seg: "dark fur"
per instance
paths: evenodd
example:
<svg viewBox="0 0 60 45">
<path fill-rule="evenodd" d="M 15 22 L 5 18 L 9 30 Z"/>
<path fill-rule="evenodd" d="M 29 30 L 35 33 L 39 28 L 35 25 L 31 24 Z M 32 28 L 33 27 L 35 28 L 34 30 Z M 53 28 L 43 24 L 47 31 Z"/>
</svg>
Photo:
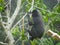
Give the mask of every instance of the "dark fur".
<svg viewBox="0 0 60 45">
<path fill-rule="evenodd" d="M 32 26 L 31 31 L 29 29 L 28 31 L 31 37 L 30 39 L 32 40 L 36 38 L 41 38 L 43 36 L 44 30 L 43 23 L 42 19 L 41 14 L 40 15 L 38 10 L 33 10 L 32 12 L 32 16 L 33 20 L 32 18 L 33 22 L 33 24 L 30 20 L 29 23 L 29 25 Z"/>
</svg>

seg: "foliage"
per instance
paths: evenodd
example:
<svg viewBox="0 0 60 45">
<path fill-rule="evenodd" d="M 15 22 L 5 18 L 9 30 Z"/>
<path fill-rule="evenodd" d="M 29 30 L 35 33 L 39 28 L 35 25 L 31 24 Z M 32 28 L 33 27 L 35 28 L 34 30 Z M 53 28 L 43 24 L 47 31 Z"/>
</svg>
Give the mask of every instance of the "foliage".
<svg viewBox="0 0 60 45">
<path fill-rule="evenodd" d="M 59 42 L 55 45 L 60 45 L 60 42 Z"/>
<path fill-rule="evenodd" d="M 55 32 L 59 34 L 60 34 L 60 3 L 59 3 L 54 7 L 52 11 L 48 10 L 47 7 L 43 2 L 43 0 L 35 0 L 34 3 L 34 8 L 31 10 L 35 9 L 39 9 L 39 10 L 42 15 L 45 26 L 45 29 L 47 25 L 47 27 L 50 27 L 48 28 Z M 32 41 L 30 41 L 31 43 L 31 45 L 55 45 L 54 40 L 56 43 L 56 40 L 51 38 L 51 37 L 48 36 L 48 38 L 45 34 L 41 39 L 36 39 Z M 11 31 L 16 41 L 17 40 L 19 39 L 21 41 L 27 41 L 28 39 L 26 33 L 26 31 L 18 28 L 20 27 L 18 26 L 17 26 L 12 30 Z M 31 8 L 31 4 L 32 0 L 22 0 L 22 6 L 21 4 L 22 9 L 21 7 L 21 12 L 23 12 L 23 13 L 22 15 L 21 13 L 21 17 L 24 13 L 24 12 L 29 12 L 27 11 Z M 0 0 L 0 13 L 3 9 L 4 11 L 4 2 L 5 4 L 4 0 Z M 60 44 L 59 40 L 56 44 L 56 45 L 60 45 Z M 18 15 L 20 16 L 20 14 Z M 20 12 L 19 11 L 19 13 L 20 13 Z M 0 20 L 1 20 L 1 19 L 0 18 Z M 24 22 L 24 24 L 25 24 L 25 23 Z M 48 29 L 46 29 L 46 30 L 47 30 Z"/>
<path fill-rule="evenodd" d="M 20 32 L 18 28 L 18 26 L 12 30 L 12 35 L 13 33 L 14 38 L 19 38 L 20 34 Z"/>
<path fill-rule="evenodd" d="M 0 13 L 4 8 L 4 0 L 0 0 Z"/>
<path fill-rule="evenodd" d="M 20 32 L 18 26 L 15 26 L 17 27 L 13 29 L 12 32 L 13 35 L 15 39 L 26 40 L 27 40 L 27 36 L 25 34 L 25 30 L 20 30 Z"/>
</svg>

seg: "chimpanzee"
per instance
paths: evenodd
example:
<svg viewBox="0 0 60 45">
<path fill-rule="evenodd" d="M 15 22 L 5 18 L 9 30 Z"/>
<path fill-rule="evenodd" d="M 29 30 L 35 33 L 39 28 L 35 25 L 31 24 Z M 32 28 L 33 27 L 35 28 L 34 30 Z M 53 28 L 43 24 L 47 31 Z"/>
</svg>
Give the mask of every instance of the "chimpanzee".
<svg viewBox="0 0 60 45">
<path fill-rule="evenodd" d="M 30 40 L 36 39 L 37 38 L 41 38 L 43 36 L 44 32 L 44 28 L 42 19 L 41 15 L 38 10 L 34 10 L 31 12 L 32 16 L 31 18 L 33 19 L 31 21 L 30 18 L 31 15 L 28 15 L 28 22 L 29 26 L 32 26 L 31 30 L 27 29 L 28 32 L 31 37 L 30 36 Z"/>
</svg>

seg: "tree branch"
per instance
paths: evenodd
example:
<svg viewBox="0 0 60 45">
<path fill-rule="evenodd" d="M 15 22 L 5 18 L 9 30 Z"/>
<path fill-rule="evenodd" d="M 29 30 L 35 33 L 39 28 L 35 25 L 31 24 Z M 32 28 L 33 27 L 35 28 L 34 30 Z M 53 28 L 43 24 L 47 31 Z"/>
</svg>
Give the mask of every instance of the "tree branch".
<svg viewBox="0 0 60 45">
<path fill-rule="evenodd" d="M 48 35 L 56 39 L 56 40 L 60 40 L 60 35 L 59 35 L 56 33 L 50 30 L 47 31 L 47 35 Z"/>
<path fill-rule="evenodd" d="M 17 6 L 14 13 L 13 14 L 11 18 L 8 23 L 9 23 L 9 27 L 10 29 L 15 19 L 19 12 L 21 4 L 21 0 L 17 0 Z"/>
<path fill-rule="evenodd" d="M 1 45 L 8 45 L 8 43 L 6 43 L 0 42 Z"/>
<path fill-rule="evenodd" d="M 18 13 L 20 9 L 21 1 L 22 0 L 17 0 L 17 6 L 14 13 L 13 14 L 10 20 L 9 19 L 6 25 L 6 27 L 2 22 L 2 25 L 4 28 L 6 34 L 9 41 L 8 40 L 8 45 L 14 45 L 15 40 L 14 39 L 10 29 Z M 8 14 L 8 13 L 7 14 L 6 16 L 9 17 Z M 8 11 L 7 12 L 6 10 L 7 13 Z"/>
</svg>

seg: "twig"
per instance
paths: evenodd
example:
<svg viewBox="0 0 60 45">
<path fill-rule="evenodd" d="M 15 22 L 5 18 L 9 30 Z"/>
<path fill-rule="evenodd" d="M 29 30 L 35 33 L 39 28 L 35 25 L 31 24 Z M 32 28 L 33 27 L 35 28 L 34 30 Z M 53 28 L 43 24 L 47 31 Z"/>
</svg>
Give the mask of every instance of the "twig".
<svg viewBox="0 0 60 45">
<path fill-rule="evenodd" d="M 17 23 L 13 26 L 11 30 L 15 28 L 22 20 L 27 14 L 27 12 Z"/>
</svg>

